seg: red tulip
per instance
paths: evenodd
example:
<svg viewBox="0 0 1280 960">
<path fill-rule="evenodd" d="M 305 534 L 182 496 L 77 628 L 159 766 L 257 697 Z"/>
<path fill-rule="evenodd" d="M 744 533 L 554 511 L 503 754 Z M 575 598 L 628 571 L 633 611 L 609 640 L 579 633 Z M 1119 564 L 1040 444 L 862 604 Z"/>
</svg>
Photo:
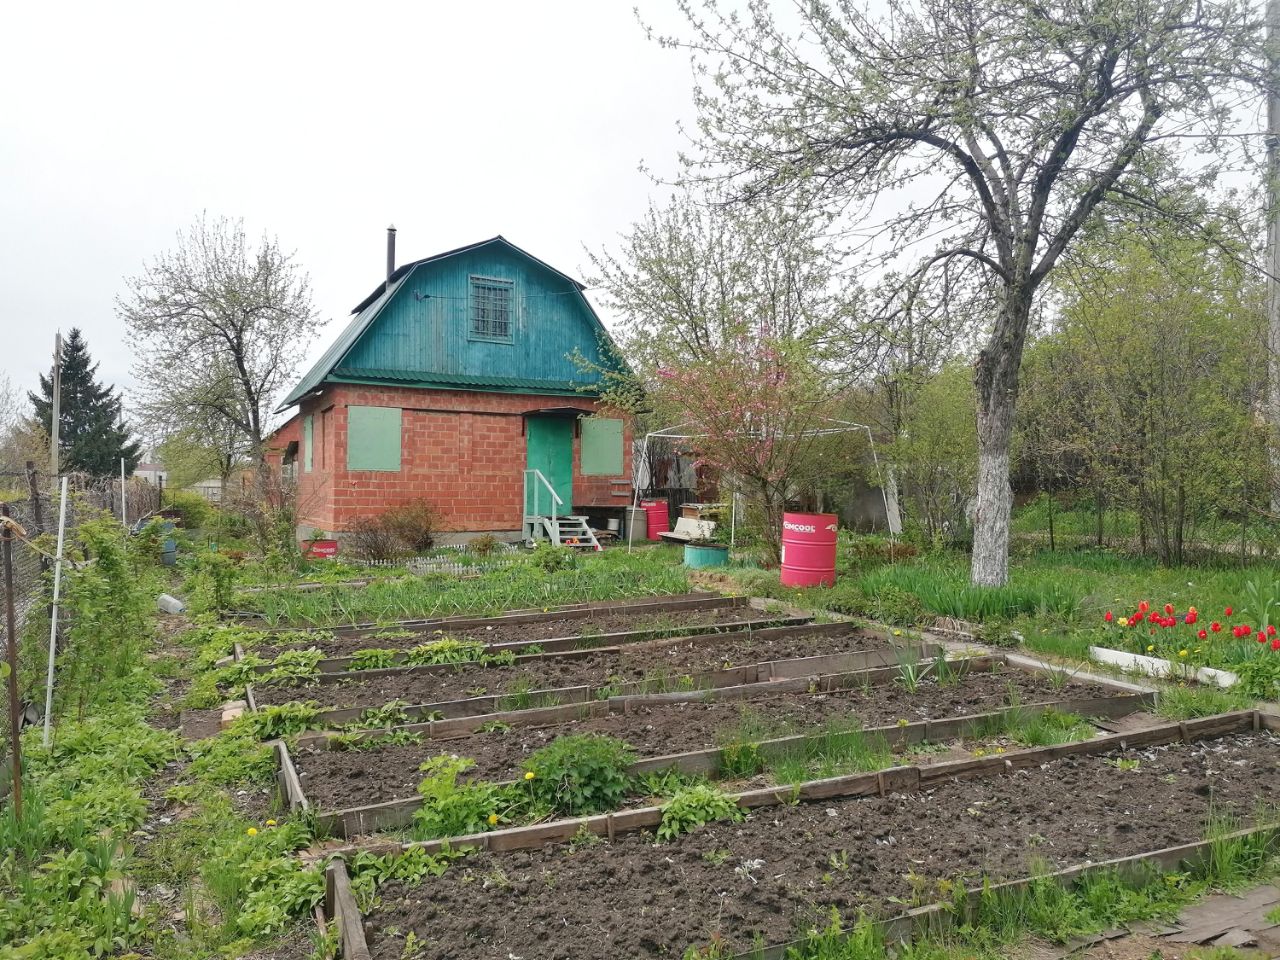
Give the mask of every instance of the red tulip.
<svg viewBox="0 0 1280 960">
<path fill-rule="evenodd" d="M 1221 631 L 1221 625 L 1218 621 L 1211 622 L 1210 629 L 1211 631 L 1216 633 Z"/>
<path fill-rule="evenodd" d="M 1202 640 L 1206 639 L 1208 635 L 1206 630 L 1202 629 L 1197 632 L 1198 638 Z"/>
<path fill-rule="evenodd" d="M 1163 626 L 1168 627 L 1173 627 L 1177 625 L 1177 620 L 1173 617 L 1167 617 L 1163 622 Z"/>
<path fill-rule="evenodd" d="M 1139 613 L 1145 614 L 1149 609 L 1149 603 L 1144 600 L 1139 603 L 1138 607 Z"/>
<path fill-rule="evenodd" d="M 1268 638 L 1264 631 L 1258 631 L 1256 638 L 1258 643 L 1266 643 Z"/>
<path fill-rule="evenodd" d="M 1170 615 L 1174 613 L 1174 606 L 1170 603 L 1166 603 L 1164 607 L 1165 613 Z"/>
<path fill-rule="evenodd" d="M 1270 646 L 1273 651 L 1280 651 L 1280 637 L 1279 637 L 1272 640 Z"/>
<path fill-rule="evenodd" d="M 1104 616 L 1104 620 L 1109 623 L 1113 621 L 1113 614 L 1109 609 Z"/>
<path fill-rule="evenodd" d="M 1232 616 L 1233 609 L 1230 605 L 1225 608 L 1224 615 L 1228 617 Z"/>
<path fill-rule="evenodd" d="M 1184 616 L 1184 623 L 1188 625 L 1192 625 L 1197 622 L 1197 618 L 1195 614 L 1189 613 Z"/>
<path fill-rule="evenodd" d="M 1275 637 L 1277 632 L 1275 625 L 1267 625 L 1266 631 L 1269 637 Z"/>
</svg>

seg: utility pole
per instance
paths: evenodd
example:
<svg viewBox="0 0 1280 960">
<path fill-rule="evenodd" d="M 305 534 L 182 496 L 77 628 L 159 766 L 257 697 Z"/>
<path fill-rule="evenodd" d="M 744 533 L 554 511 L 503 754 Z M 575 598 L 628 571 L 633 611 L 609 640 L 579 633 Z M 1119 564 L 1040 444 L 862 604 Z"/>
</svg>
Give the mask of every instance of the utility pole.
<svg viewBox="0 0 1280 960">
<path fill-rule="evenodd" d="M 1271 514 L 1280 513 L 1280 0 L 1267 0 L 1265 14 L 1266 25 L 1267 77 L 1267 191 L 1267 271 L 1266 308 L 1268 327 L 1268 418 L 1270 429 Z"/>
<path fill-rule="evenodd" d="M 56 478 L 60 473 L 59 454 L 61 374 L 61 355 L 62 343 L 60 331 L 55 335 L 55 347 L 53 359 L 52 388 L 52 402 L 50 432 L 50 476 Z"/>
</svg>

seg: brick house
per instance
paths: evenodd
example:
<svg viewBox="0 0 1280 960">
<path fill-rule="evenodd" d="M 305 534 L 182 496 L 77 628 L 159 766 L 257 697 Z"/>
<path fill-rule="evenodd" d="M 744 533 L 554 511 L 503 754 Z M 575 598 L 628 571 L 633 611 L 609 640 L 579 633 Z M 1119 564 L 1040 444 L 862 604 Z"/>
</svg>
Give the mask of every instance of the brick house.
<svg viewBox="0 0 1280 960">
<path fill-rule="evenodd" d="M 485 531 L 508 539 L 577 536 L 584 522 L 600 530 L 622 516 L 631 496 L 631 441 L 626 422 L 598 408 L 599 378 L 573 356 L 604 366 L 611 362 L 608 336 L 579 283 L 500 237 L 395 267 L 393 229 L 388 232 L 388 278 L 353 310 L 351 323 L 282 403 L 280 410 L 298 409 L 273 436 L 269 459 L 297 478 L 300 539 L 316 529 L 339 538 L 352 522 L 406 502 L 425 499 L 439 515 L 442 542 L 458 542 Z"/>
</svg>

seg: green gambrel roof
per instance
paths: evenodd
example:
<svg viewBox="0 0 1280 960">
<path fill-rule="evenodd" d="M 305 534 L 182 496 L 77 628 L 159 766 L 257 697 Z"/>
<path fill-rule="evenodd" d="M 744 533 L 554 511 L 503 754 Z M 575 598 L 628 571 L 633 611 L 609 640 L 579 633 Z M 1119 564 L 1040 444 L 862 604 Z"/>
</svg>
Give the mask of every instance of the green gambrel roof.
<svg viewBox="0 0 1280 960">
<path fill-rule="evenodd" d="M 363 335 L 418 267 L 494 244 L 502 245 L 569 282 L 601 336 L 606 340 L 610 338 L 594 309 L 581 292 L 585 289 L 581 283 L 533 256 L 499 235 L 493 238 L 405 264 L 399 267 L 353 310 L 353 317 L 344 330 L 277 408 L 277 412 L 287 409 L 326 382 L 388 382 L 409 386 L 484 389 L 546 393 L 580 393 L 589 383 L 504 376 L 406 372 L 397 370 L 343 368 L 343 361 Z"/>
</svg>

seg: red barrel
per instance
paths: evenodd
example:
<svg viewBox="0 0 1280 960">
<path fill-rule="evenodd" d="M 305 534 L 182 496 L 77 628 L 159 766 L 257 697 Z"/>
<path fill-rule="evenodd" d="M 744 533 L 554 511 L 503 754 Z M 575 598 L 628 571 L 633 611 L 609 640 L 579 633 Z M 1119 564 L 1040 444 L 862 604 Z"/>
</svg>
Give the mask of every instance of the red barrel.
<svg viewBox="0 0 1280 960">
<path fill-rule="evenodd" d="M 835 570 L 837 531 L 837 516 L 832 514 L 784 513 L 782 540 L 781 581 L 783 585 L 804 587 L 822 585 L 833 586 L 835 582 Z"/>
<path fill-rule="evenodd" d="M 645 500 L 639 505 L 646 511 L 647 529 L 647 539 L 652 540 L 659 539 L 660 534 L 670 531 L 669 510 L 668 502 L 664 500 Z"/>
</svg>

